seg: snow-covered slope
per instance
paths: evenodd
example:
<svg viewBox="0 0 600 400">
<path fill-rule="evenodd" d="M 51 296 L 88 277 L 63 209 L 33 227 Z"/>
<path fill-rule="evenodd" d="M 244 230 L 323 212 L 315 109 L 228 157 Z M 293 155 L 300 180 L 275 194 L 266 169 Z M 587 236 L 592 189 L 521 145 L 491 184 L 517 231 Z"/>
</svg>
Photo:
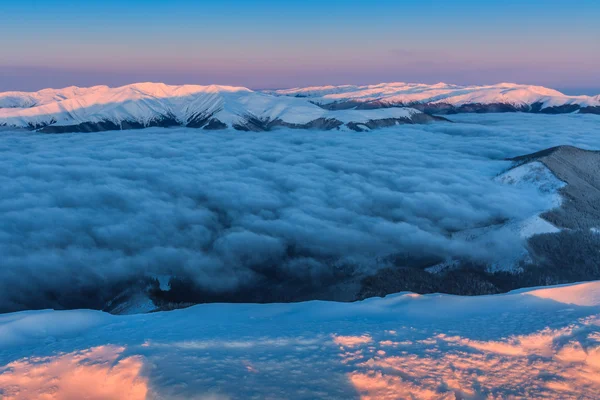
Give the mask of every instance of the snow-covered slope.
<svg viewBox="0 0 600 400">
<path fill-rule="evenodd" d="M 559 189 L 563 188 L 566 184 L 555 176 L 545 165 L 538 161 L 535 161 L 517 166 L 507 171 L 496 178 L 499 181 L 506 184 L 537 190 L 548 199 L 548 210 L 561 206 L 562 199 L 559 193 Z M 537 234 L 559 232 L 558 228 L 536 214 L 522 221 L 518 221 L 515 226 L 522 237 L 527 238 Z"/>
<path fill-rule="evenodd" d="M 7 400 L 43 398 L 76 399 L 84 392 L 88 399 L 317 399 L 526 399 L 596 399 L 600 389 L 600 281 L 570 285 L 520 290 L 502 295 L 467 297 L 434 294 L 421 296 L 407 293 L 353 303 L 310 302 L 285 304 L 204 304 L 181 310 L 129 316 L 115 316 L 91 310 L 22 312 L 0 315 L 0 395 Z"/>
<path fill-rule="evenodd" d="M 555 233 L 561 230 L 540 216 L 544 213 L 559 206 L 563 203 L 559 190 L 567 184 L 556 177 L 545 165 L 538 161 L 533 161 L 523 164 L 518 164 L 493 179 L 499 183 L 518 187 L 533 196 L 540 196 L 543 200 L 543 208 L 532 210 L 532 214 L 525 218 L 510 219 L 501 223 L 458 231 L 451 236 L 455 239 L 471 242 L 475 247 L 482 248 L 490 247 L 499 237 L 512 238 L 519 237 L 524 240 L 520 249 L 515 249 L 504 254 L 500 254 L 486 265 L 488 271 L 493 272 L 501 271 L 520 272 L 522 262 L 531 262 L 526 245 L 526 240 L 535 235 L 547 233 Z M 427 268 L 428 272 L 435 273 L 446 272 L 461 265 L 457 260 L 449 259 L 443 262 Z"/>
<path fill-rule="evenodd" d="M 600 114 L 600 96 L 567 96 L 556 90 L 538 86 L 505 83 L 483 86 L 464 86 L 441 83 L 433 85 L 406 83 L 385 83 L 376 85 L 358 86 L 324 86 L 278 90 L 271 92 L 282 96 L 303 97 L 332 109 L 351 108 L 376 108 L 403 105 L 414 107 L 425 111 L 443 114 L 463 112 L 503 112 L 514 111 L 552 113 L 584 112 Z"/>
<path fill-rule="evenodd" d="M 254 91 L 242 87 L 185 85 L 181 86 L 172 86 L 159 83 L 139 83 L 116 88 L 104 86 L 85 88 L 48 89 L 33 93 L 9 92 L 0 94 L 0 126 L 38 129 L 44 132 L 65 132 L 134 129 L 152 126 L 186 126 L 195 128 L 220 129 L 231 127 L 241 130 L 267 130 L 280 126 L 295 128 L 316 128 L 320 129 L 347 128 L 355 130 L 364 130 L 401 123 L 420 123 L 434 121 L 434 118 L 410 108 L 396 108 L 384 110 L 346 110 L 338 111 L 326 110 L 305 99 L 282 97 Z"/>
</svg>

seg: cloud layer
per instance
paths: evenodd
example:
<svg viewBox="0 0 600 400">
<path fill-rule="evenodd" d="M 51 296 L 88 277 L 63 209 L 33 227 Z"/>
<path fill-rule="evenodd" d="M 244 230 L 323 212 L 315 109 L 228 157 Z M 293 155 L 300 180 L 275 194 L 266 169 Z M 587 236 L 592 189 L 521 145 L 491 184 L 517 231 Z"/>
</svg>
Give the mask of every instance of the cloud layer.
<svg viewBox="0 0 600 400">
<path fill-rule="evenodd" d="M 191 129 L 156 129 L 88 134 L 43 135 L 26 132 L 0 132 L 0 263 L 0 309 L 4 311 L 30 307 L 57 307 L 55 292 L 73 293 L 74 298 L 96 296 L 97 290 L 145 274 L 172 274 L 189 277 L 206 290 L 221 292 L 238 290 L 267 282 L 293 282 L 316 287 L 334 278 L 339 273 L 361 275 L 385 265 L 385 257 L 394 254 L 464 256 L 487 259 L 520 246 L 519 238 L 499 237 L 494 248 L 479 249 L 467 242 L 450 238 L 448 233 L 513 218 L 524 218 L 548 206 L 548 200 L 532 190 L 503 185 L 490 179 L 510 165 L 501 159 L 563 143 L 588 148 L 600 148 L 600 125 L 596 116 L 511 115 L 464 115 L 454 118 L 461 123 L 420 126 L 405 126 L 368 133 L 300 131 L 284 130 L 266 133 L 202 132 Z"/>
</svg>

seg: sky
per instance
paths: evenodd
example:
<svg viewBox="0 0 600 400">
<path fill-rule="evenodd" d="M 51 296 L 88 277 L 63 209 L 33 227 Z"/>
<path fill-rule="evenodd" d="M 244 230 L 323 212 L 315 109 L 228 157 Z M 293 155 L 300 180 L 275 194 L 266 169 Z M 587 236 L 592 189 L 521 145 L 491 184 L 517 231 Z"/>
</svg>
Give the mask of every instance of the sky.
<svg viewBox="0 0 600 400">
<path fill-rule="evenodd" d="M 113 86 L 142 81 L 159 81 L 167 83 L 224 84 L 245 86 L 257 89 L 329 84 L 361 84 L 400 81 L 432 83 L 483 84 L 507 82 L 538 84 L 573 92 L 600 94 L 600 21 L 600 2 L 593 0 L 571 2 L 555 0 L 504 1 L 443 0 L 421 1 L 298 0 L 148 1 L 25 1 L 0 0 L 0 90 L 37 90 L 45 87 L 84 86 L 107 84 Z"/>
</svg>

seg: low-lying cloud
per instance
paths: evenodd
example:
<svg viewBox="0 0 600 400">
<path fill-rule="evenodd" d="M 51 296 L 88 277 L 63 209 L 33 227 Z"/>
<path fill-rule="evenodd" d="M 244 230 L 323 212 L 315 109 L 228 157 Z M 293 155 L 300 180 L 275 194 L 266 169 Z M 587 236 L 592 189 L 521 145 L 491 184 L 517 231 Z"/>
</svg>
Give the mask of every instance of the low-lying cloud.
<svg viewBox="0 0 600 400">
<path fill-rule="evenodd" d="M 497 246 L 483 249 L 450 237 L 450 233 L 507 219 L 527 217 L 549 205 L 537 192 L 498 183 L 491 179 L 510 165 L 502 158 L 536 151 L 553 145 L 569 144 L 587 148 L 600 148 L 600 127 L 597 116 L 494 115 L 457 115 L 459 123 L 400 127 L 368 133 L 293 131 L 246 133 L 230 131 L 209 133 L 190 129 L 162 129 L 84 134 L 45 135 L 27 132 L 0 132 L 0 311 L 34 307 L 58 307 L 55 292 L 71 293 L 74 298 L 98 296 L 97 290 L 145 274 L 169 274 L 192 278 L 199 286 L 214 292 L 232 292 L 264 282 L 295 282 L 317 286 L 340 273 L 363 275 L 383 266 L 388 255 L 401 254 L 488 259 L 521 245 L 517 237 L 499 237 Z"/>
</svg>

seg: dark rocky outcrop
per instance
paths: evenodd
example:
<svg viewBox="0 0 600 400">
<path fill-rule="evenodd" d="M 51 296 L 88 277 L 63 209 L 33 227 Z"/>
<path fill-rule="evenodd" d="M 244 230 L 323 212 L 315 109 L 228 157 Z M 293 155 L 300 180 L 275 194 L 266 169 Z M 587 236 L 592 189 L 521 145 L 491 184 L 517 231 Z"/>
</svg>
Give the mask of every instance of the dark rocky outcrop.
<svg viewBox="0 0 600 400">
<path fill-rule="evenodd" d="M 393 103 L 382 100 L 365 101 L 349 100 L 344 101 L 322 104 L 317 102 L 313 102 L 326 110 L 346 110 L 351 109 L 364 110 L 397 107 L 410 107 L 431 115 L 448 115 L 466 113 L 503 113 L 518 112 L 548 114 L 561 114 L 578 112 L 583 113 L 600 115 L 600 106 L 594 106 L 582 107 L 577 104 L 568 104 L 557 106 L 543 107 L 543 103 L 536 103 L 520 106 L 507 103 L 475 103 L 465 104 L 458 106 L 443 102 L 435 103 Z"/>
<path fill-rule="evenodd" d="M 211 118 L 208 122 L 203 128 L 203 129 L 208 130 L 217 130 L 226 129 L 227 125 L 219 120 L 215 118 Z"/>
<path fill-rule="evenodd" d="M 543 114 L 558 114 L 573 113 L 577 111 L 581 108 L 579 105 L 575 104 L 564 104 L 566 105 L 546 107 L 540 110 L 539 112 Z"/>
<path fill-rule="evenodd" d="M 600 115 L 600 106 L 587 106 L 589 107 L 584 107 L 579 110 L 580 113 L 589 114 L 593 114 Z"/>
<path fill-rule="evenodd" d="M 411 117 L 413 118 L 387 118 L 374 120 L 370 120 L 366 122 L 351 122 L 347 124 L 349 129 L 360 132 L 370 130 L 404 124 L 421 124 L 439 121 L 443 121 L 450 122 L 445 118 L 431 115 L 423 113 L 424 114 L 416 114 Z"/>
<path fill-rule="evenodd" d="M 269 131 L 274 129 L 283 127 L 293 129 L 303 129 L 330 130 L 340 128 L 344 123 L 334 118 L 320 118 L 305 124 L 296 124 L 288 123 L 279 119 L 271 120 L 261 120 L 249 117 L 244 124 L 238 124 L 234 125 L 234 129 L 245 131 Z M 425 114 L 416 114 L 408 118 L 386 118 L 370 120 L 365 122 L 350 122 L 345 125 L 350 129 L 358 132 L 369 130 L 394 126 L 401 124 L 420 124 L 438 121 L 449 121 L 442 117 L 438 117 Z"/>
<path fill-rule="evenodd" d="M 190 117 L 187 122 L 185 126 L 191 128 L 202 128 L 207 125 L 212 117 L 212 114 L 209 114 L 199 113 Z"/>
<path fill-rule="evenodd" d="M 149 127 L 169 127 L 180 126 L 180 123 L 172 116 L 164 116 L 154 119 L 145 124 L 135 121 L 124 120 L 117 123 L 110 121 L 88 122 L 75 125 L 57 125 L 49 124 L 44 126 L 32 127 L 32 130 L 37 130 L 43 133 L 52 133 L 95 132 L 121 130 L 143 129 Z"/>
<path fill-rule="evenodd" d="M 183 126 L 191 128 L 210 130 L 219 130 L 228 128 L 228 125 L 211 115 L 198 114 L 189 119 L 184 125 L 172 116 L 164 116 L 145 123 L 125 120 L 117 123 L 109 120 L 94 122 L 87 122 L 75 125 L 57 125 L 53 124 L 39 125 L 30 125 L 28 129 L 46 133 L 93 132 L 133 129 L 143 129 L 149 127 L 172 127 Z M 279 119 L 260 119 L 253 116 L 248 116 L 241 122 L 235 124 L 231 127 L 237 130 L 259 132 L 269 131 L 280 128 L 320 130 L 331 130 L 341 128 L 345 123 L 335 118 L 319 118 L 303 124 L 290 123 Z M 350 122 L 346 124 L 351 130 L 360 131 L 389 127 L 401 124 L 421 124 L 439 121 L 449 122 L 446 118 L 419 113 L 406 118 L 389 118 L 375 119 L 364 122 Z"/>
</svg>

